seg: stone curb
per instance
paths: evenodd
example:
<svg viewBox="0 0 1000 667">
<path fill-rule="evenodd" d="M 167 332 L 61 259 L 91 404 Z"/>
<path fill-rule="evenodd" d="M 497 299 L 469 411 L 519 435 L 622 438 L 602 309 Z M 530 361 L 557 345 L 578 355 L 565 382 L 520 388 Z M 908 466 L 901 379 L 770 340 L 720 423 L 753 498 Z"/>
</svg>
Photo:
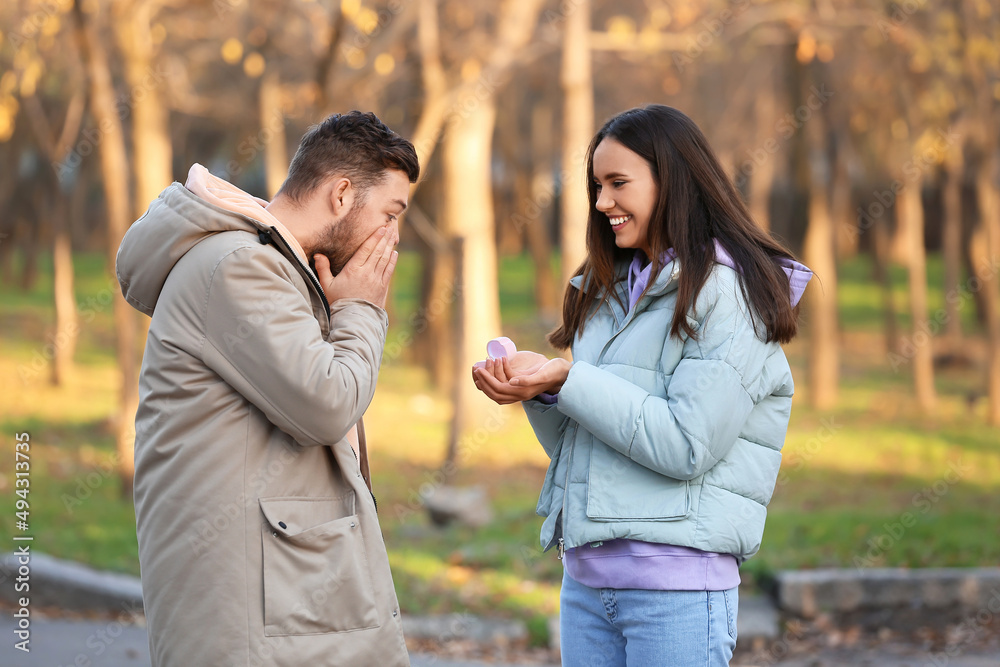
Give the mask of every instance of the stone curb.
<svg viewBox="0 0 1000 667">
<path fill-rule="evenodd" d="M 57 606 L 63 609 L 75 611 L 93 610 L 99 611 L 125 612 L 131 615 L 141 614 L 143 609 L 142 590 L 140 579 L 126 574 L 99 571 L 72 561 L 58 559 L 39 552 L 31 552 L 28 566 L 30 570 L 28 583 L 31 589 L 26 593 L 15 591 L 15 585 L 21 565 L 17 553 L 0 554 L 0 598 L 16 604 L 19 597 L 29 597 L 32 605 L 45 606 Z"/>
<path fill-rule="evenodd" d="M 433 639 L 441 642 L 455 640 L 470 640 L 480 643 L 510 643 L 526 640 L 529 634 L 525 622 L 485 618 L 467 614 L 452 614 L 437 616 L 416 616 L 405 613 L 402 617 L 404 636 L 422 639 Z"/>
<path fill-rule="evenodd" d="M 774 639 L 779 633 L 778 612 L 809 619 L 824 611 L 839 613 L 906 608 L 985 610 L 1000 614 L 1000 572 L 999 568 L 940 568 L 918 569 L 888 568 L 781 571 L 775 575 L 777 608 L 769 598 L 758 596 L 741 596 L 738 623 L 740 639 Z M 139 614 L 142 609 L 142 592 L 140 579 L 129 575 L 101 571 L 33 551 L 30 562 L 30 597 L 33 605 L 54 606 L 73 611 L 93 610 Z M 484 618 L 466 614 L 438 616 L 415 616 L 407 614 L 404 618 L 405 633 L 416 638 L 439 639 L 463 639 L 484 642 L 516 642 L 528 638 L 527 626 L 522 622 Z M 15 553 L 0 554 L 0 597 L 15 604 L 23 594 L 14 590 L 20 564 Z M 550 634 L 558 646 L 558 620 L 554 619 L 549 622 Z"/>
<path fill-rule="evenodd" d="M 1000 612 L 1000 568 L 938 568 L 916 569 L 894 568 L 872 568 L 863 570 L 841 569 L 824 569 L 780 572 L 776 574 L 778 606 L 785 612 L 810 619 L 821 612 L 849 612 L 904 608 L 915 609 L 941 609 L 954 608 Z"/>
</svg>

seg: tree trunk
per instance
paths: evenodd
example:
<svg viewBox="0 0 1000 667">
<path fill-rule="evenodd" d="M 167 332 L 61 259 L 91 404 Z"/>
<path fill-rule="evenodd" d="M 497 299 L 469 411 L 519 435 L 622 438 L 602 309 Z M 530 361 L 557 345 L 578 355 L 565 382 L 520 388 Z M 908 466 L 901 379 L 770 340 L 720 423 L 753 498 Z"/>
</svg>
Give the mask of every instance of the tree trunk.
<svg viewBox="0 0 1000 667">
<path fill-rule="evenodd" d="M 7 285 L 13 285 L 14 281 L 14 255 L 13 251 L 14 245 L 12 231 L 0 232 L 0 283 Z"/>
<path fill-rule="evenodd" d="M 467 389 L 467 385 L 474 384 L 464 377 L 460 364 L 456 364 L 453 370 L 453 380 L 449 388 L 454 412 L 449 427 L 449 431 L 444 460 L 441 469 L 445 476 L 446 481 L 451 479 L 458 470 L 460 441 L 469 428 L 474 414 L 480 411 L 472 408 L 476 399 Z M 456 303 L 453 333 L 453 340 L 461 341 L 465 339 L 470 324 L 468 311 L 469 303 L 463 294 Z M 454 251 L 452 268 L 456 277 L 464 276 L 467 267 L 465 263 L 467 257 L 464 251 L 464 239 L 458 236 L 453 242 Z M 485 415 L 485 409 L 480 410 Z"/>
<path fill-rule="evenodd" d="M 60 191 L 55 195 L 56 199 L 53 214 L 53 228 L 54 232 L 53 253 L 55 322 L 54 356 L 52 365 L 51 383 L 57 386 L 63 385 L 71 379 L 73 374 L 73 362 L 79 329 L 74 291 L 74 280 L 72 250 L 72 238 L 66 194 Z"/>
<path fill-rule="evenodd" d="M 566 17 L 563 38 L 561 81 L 564 97 L 563 135 L 561 169 L 561 223 L 562 281 L 565 286 L 586 257 L 586 231 L 589 213 L 589 203 L 586 179 L 586 150 L 594 132 L 594 113 L 593 84 L 589 35 L 591 27 L 591 10 L 589 0 L 580 0 Z"/>
<path fill-rule="evenodd" d="M 407 215 L 411 227 L 421 238 L 423 264 L 421 285 L 420 306 L 413 322 L 414 346 L 418 360 L 430 373 L 435 386 L 446 395 L 451 395 L 455 378 L 455 337 L 453 312 L 460 294 L 456 262 L 456 255 L 460 250 L 459 242 L 451 243 L 443 236 L 415 202 L 411 202 Z M 434 195 L 441 195 L 441 178 L 435 178 L 423 187 L 432 189 Z"/>
<path fill-rule="evenodd" d="M 38 270 L 38 255 L 41 232 L 41 222 L 39 216 L 39 207 L 35 204 L 35 222 L 27 222 L 28 231 L 24 236 L 24 241 L 21 246 L 23 261 L 21 268 L 20 285 L 21 290 L 26 292 L 32 290 L 37 282 Z"/>
<path fill-rule="evenodd" d="M 542 104 L 532 109 L 531 130 L 533 152 L 530 197 L 533 212 L 537 211 L 537 215 L 526 219 L 525 234 L 535 269 L 535 298 L 540 317 L 547 323 L 556 324 L 559 310 L 558 299 L 559 289 L 552 267 L 552 247 L 549 222 L 554 193 L 554 182 L 552 172 L 552 158 L 554 146 L 552 140 L 553 113 L 550 105 Z"/>
<path fill-rule="evenodd" d="M 135 0 L 127 3 L 120 3 L 115 22 L 125 63 L 125 76 L 130 88 L 128 101 L 131 109 L 132 139 L 134 153 L 135 201 L 134 218 L 140 217 L 148 207 L 172 181 L 172 149 L 169 125 L 169 106 L 163 101 L 160 91 L 164 75 L 154 68 L 155 47 L 150 30 L 153 17 L 154 3 L 144 0 Z"/>
<path fill-rule="evenodd" d="M 960 299 L 948 297 L 952 295 L 958 296 L 960 288 L 962 256 L 962 202 L 963 160 L 961 144 L 953 146 L 945 165 L 945 178 L 943 186 L 943 206 L 944 210 L 943 237 L 944 286 L 946 317 L 945 335 L 950 351 L 954 354 L 962 354 L 962 328 L 960 307 Z"/>
<path fill-rule="evenodd" d="M 442 152 L 444 195 L 443 217 L 446 234 L 461 243 L 461 254 L 458 260 L 461 293 L 459 297 L 459 333 L 456 348 L 456 383 L 451 447 L 475 424 L 489 430 L 503 421 L 495 419 L 501 412 L 498 407 L 476 389 L 470 375 L 473 362 L 484 359 L 487 340 L 500 334 L 499 290 L 497 270 L 496 227 L 492 196 L 491 152 L 496 119 L 496 97 L 500 85 L 507 76 L 518 54 L 532 37 L 542 0 L 506 0 L 500 7 L 496 41 L 478 84 L 463 89 L 475 97 L 476 104 L 462 104 L 462 114 L 457 113 L 446 123 Z"/>
<path fill-rule="evenodd" d="M 804 246 L 805 261 L 820 279 L 820 289 L 812 288 L 806 298 L 809 326 L 809 395 L 811 404 L 818 410 L 829 410 L 836 405 L 839 380 L 837 285 L 835 246 L 835 230 L 831 216 L 827 188 L 830 170 L 826 147 L 825 127 L 822 117 L 817 114 L 808 125 L 806 139 L 809 146 L 809 217 Z"/>
<path fill-rule="evenodd" d="M 496 137 L 494 144 L 497 159 L 504 165 L 504 178 L 494 182 L 494 205 L 497 216 L 497 248 L 500 256 L 522 255 L 525 248 L 524 237 L 522 233 L 523 217 L 527 212 L 529 218 L 538 210 L 531 206 L 530 177 L 530 153 L 521 129 L 522 95 L 510 94 L 501 97 L 498 101 Z"/>
<path fill-rule="evenodd" d="M 851 202 L 850 149 L 848 143 L 849 139 L 846 132 L 836 132 L 835 158 L 832 178 L 830 211 L 835 231 L 836 255 L 839 261 L 857 255 L 860 236 L 857 219 L 852 215 Z"/>
<path fill-rule="evenodd" d="M 108 222 L 107 235 L 108 267 L 112 274 L 118 247 L 130 221 L 128 174 L 124 134 L 116 103 L 108 60 L 102 44 L 82 7 L 83 0 L 74 0 L 73 10 L 76 24 L 76 35 L 89 80 L 90 93 L 89 104 L 95 123 L 103 132 L 99 148 Z M 132 497 L 134 471 L 134 417 L 138 402 L 136 351 L 136 324 L 133 311 L 125 301 L 119 290 L 115 290 L 113 306 L 116 337 L 117 360 L 120 376 L 116 437 L 117 463 L 124 497 Z"/>
<path fill-rule="evenodd" d="M 874 278 L 880 289 L 882 300 L 883 326 L 887 355 L 899 355 L 899 336 L 890 269 L 890 244 L 889 231 L 885 220 L 877 220 L 871 231 L 873 235 L 872 253 Z"/>
<path fill-rule="evenodd" d="M 441 62 L 439 30 L 439 20 L 436 0 L 418 0 L 418 44 L 420 52 L 421 70 L 424 98 L 424 106 L 411 138 L 421 166 L 418 182 L 411 185 L 411 199 L 427 172 L 430 160 L 441 133 L 449 105 L 454 102 L 453 91 L 449 91 L 446 76 Z"/>
<path fill-rule="evenodd" d="M 331 73 L 334 69 L 337 60 L 337 56 L 344 34 L 345 23 L 349 20 L 343 15 L 343 3 L 334 3 L 331 13 L 328 39 L 324 56 L 318 61 L 315 78 L 317 94 L 316 109 L 319 111 L 317 121 L 324 119 L 329 113 L 328 109 L 330 104 L 328 92 L 332 84 L 331 79 Z"/>
<path fill-rule="evenodd" d="M 770 90 L 766 88 L 755 99 L 755 111 L 758 142 L 753 150 L 741 164 L 737 171 L 737 183 L 749 177 L 749 208 L 754 221 L 765 230 L 770 230 L 770 200 L 776 173 L 776 156 L 769 151 L 768 141 L 774 141 L 775 121 L 775 96 L 773 86 Z"/>
<path fill-rule="evenodd" d="M 461 332 L 456 349 L 456 418 L 460 423 L 456 431 L 462 433 L 471 424 L 481 422 L 492 403 L 476 389 L 469 376 L 473 363 L 484 358 L 486 342 L 501 334 L 496 240 L 491 178 L 491 149 L 496 113 L 495 98 L 484 98 L 467 115 L 447 125 L 442 151 L 444 198 L 444 227 L 450 238 L 462 239 L 462 255 L 459 262 L 462 293 L 459 299 L 462 315 Z"/>
<path fill-rule="evenodd" d="M 921 195 L 921 182 L 917 180 L 906 185 L 898 197 L 897 204 L 900 209 L 899 226 L 906 242 L 906 252 L 908 259 L 909 293 L 911 317 L 911 339 L 907 348 L 902 349 L 904 354 L 912 357 L 914 386 L 918 405 L 924 411 L 932 410 L 936 402 L 934 379 L 932 329 L 929 325 L 928 316 L 926 260 L 924 238 L 924 216 Z"/>
<path fill-rule="evenodd" d="M 461 297 L 457 260 L 462 244 L 456 243 L 444 250 L 435 250 L 433 265 L 430 270 L 427 304 L 423 312 L 423 325 L 426 329 L 426 334 L 423 338 L 434 350 L 431 356 L 431 372 L 436 386 L 443 392 L 449 395 L 453 392 L 455 381 L 466 382 L 468 378 L 463 377 L 456 370 L 457 361 L 454 353 L 458 339 L 456 323 L 458 315 L 454 313 L 454 307 Z"/>
<path fill-rule="evenodd" d="M 289 166 L 284 117 L 281 105 L 281 90 L 279 76 L 273 67 L 262 76 L 259 92 L 259 109 L 261 128 L 261 135 L 264 145 L 266 184 L 268 200 L 273 198 L 285 180 Z"/>
<path fill-rule="evenodd" d="M 1000 427 L 1000 288 L 997 277 L 1000 272 L 1000 193 L 994 179 L 999 167 L 995 151 L 980 166 L 976 179 L 977 200 L 979 211 L 979 224 L 974 236 L 971 250 L 973 262 L 982 287 L 987 333 L 987 416 L 989 424 Z"/>
</svg>

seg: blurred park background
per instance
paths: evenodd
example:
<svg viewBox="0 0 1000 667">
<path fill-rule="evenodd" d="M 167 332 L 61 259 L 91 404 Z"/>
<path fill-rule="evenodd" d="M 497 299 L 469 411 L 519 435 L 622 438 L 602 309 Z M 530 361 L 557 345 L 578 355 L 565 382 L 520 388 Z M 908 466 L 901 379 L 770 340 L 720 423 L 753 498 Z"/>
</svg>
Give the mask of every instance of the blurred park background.
<svg viewBox="0 0 1000 667">
<path fill-rule="evenodd" d="M 745 587 L 760 586 L 778 568 L 995 565 L 1000 559 L 1000 11 L 995 0 L 387 0 L 11 0 L 0 4 L 0 452 L 0 507 L 14 507 L 14 433 L 28 431 L 32 442 L 31 523 L 35 549 L 109 570 L 138 573 L 134 517 L 130 494 L 136 382 L 147 322 L 122 301 L 111 265 L 122 234 L 164 187 L 197 163 L 264 199 L 277 191 L 302 132 L 328 114 L 357 108 L 373 111 L 417 146 L 424 172 L 402 224 L 401 256 L 390 305 L 391 326 L 377 395 L 366 417 L 380 515 L 404 612 L 462 611 L 523 618 L 542 639 L 545 619 L 557 610 L 560 563 L 538 548 L 535 504 L 547 462 L 519 408 L 494 410 L 468 379 L 489 338 L 508 334 L 519 346 L 554 354 L 543 338 L 557 321 L 565 279 L 581 262 L 587 213 L 583 151 L 602 120 L 626 108 L 656 101 L 682 109 L 703 128 L 760 224 L 789 244 L 817 274 L 803 304 L 801 337 L 786 347 L 797 382 L 795 407 L 761 552 L 743 568 Z M 486 525 L 432 525 L 422 502 L 443 485 L 482 486 L 494 513 Z M 13 510 L 0 513 L 0 542 L 15 534 Z"/>
</svg>

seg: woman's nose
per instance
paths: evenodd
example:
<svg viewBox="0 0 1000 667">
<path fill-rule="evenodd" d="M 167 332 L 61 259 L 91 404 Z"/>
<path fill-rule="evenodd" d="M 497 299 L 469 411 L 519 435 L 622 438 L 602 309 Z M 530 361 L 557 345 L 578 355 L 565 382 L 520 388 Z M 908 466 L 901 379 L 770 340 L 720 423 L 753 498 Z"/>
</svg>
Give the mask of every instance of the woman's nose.
<svg viewBox="0 0 1000 667">
<path fill-rule="evenodd" d="M 604 212 L 612 210 L 615 204 L 614 200 L 602 190 L 596 203 L 596 207 L 599 211 Z"/>
</svg>

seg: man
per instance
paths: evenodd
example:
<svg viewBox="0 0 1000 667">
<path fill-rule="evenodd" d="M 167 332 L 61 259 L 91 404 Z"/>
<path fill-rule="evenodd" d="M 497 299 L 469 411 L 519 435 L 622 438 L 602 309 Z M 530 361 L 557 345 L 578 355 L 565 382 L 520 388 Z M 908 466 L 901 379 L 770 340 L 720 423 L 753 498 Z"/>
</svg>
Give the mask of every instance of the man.
<svg viewBox="0 0 1000 667">
<path fill-rule="evenodd" d="M 135 447 L 135 506 L 144 598 L 153 664 L 158 667 L 365 665 L 408 665 L 399 612 L 367 474 L 367 455 L 360 421 L 373 396 L 388 324 L 384 306 L 396 260 L 397 224 L 419 170 L 414 148 L 369 112 L 331 116 L 304 136 L 280 192 L 268 205 L 194 164 L 185 185 L 171 184 L 127 232 L 118 253 L 117 274 L 128 303 L 152 317 L 141 371 Z"/>
</svg>

